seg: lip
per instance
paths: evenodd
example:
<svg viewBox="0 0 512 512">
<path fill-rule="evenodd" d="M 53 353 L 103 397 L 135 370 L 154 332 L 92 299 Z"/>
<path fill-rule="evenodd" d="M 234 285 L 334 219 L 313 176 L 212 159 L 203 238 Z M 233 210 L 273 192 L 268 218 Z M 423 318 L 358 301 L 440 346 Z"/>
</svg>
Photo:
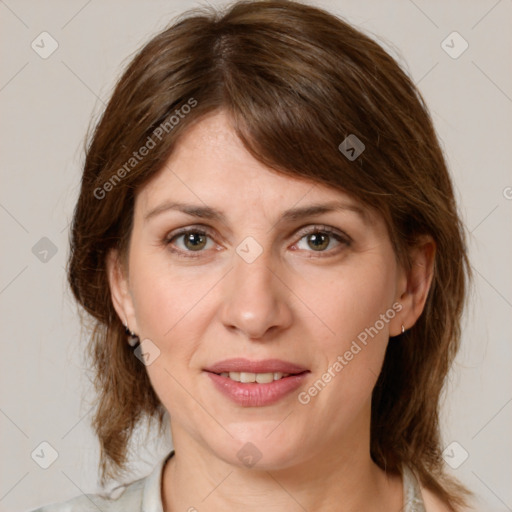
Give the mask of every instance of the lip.
<svg viewBox="0 0 512 512">
<path fill-rule="evenodd" d="M 225 372 L 239 372 L 260 373 L 283 372 L 281 373 L 297 374 L 308 371 L 308 369 L 297 364 L 277 359 L 268 359 L 257 361 L 253 361 L 243 358 L 233 358 L 217 362 L 203 370 L 216 374 L 219 374 Z"/>
<path fill-rule="evenodd" d="M 243 358 L 233 358 L 218 362 L 204 369 L 218 391 L 238 405 L 246 407 L 260 407 L 274 404 L 301 386 L 310 370 L 300 365 L 277 359 L 268 359 L 257 361 L 253 361 Z M 269 373 L 279 372 L 290 375 L 269 383 L 243 383 L 232 380 L 218 374 L 230 372 Z"/>
<path fill-rule="evenodd" d="M 246 407 L 259 407 L 271 405 L 277 402 L 294 391 L 302 385 L 309 371 L 281 378 L 270 383 L 245 383 L 237 382 L 226 377 L 207 371 L 206 373 L 215 386 L 215 388 L 238 405 Z"/>
</svg>

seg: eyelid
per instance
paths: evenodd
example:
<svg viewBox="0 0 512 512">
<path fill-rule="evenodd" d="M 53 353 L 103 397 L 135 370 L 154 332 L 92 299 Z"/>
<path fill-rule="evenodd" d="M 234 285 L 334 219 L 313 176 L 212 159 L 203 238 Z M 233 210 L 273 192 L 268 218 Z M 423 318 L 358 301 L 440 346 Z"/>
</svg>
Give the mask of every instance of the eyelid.
<svg viewBox="0 0 512 512">
<path fill-rule="evenodd" d="M 351 237 L 346 232 L 328 225 L 320 224 L 308 224 L 296 229 L 291 237 L 304 236 L 313 232 L 319 231 L 331 233 L 335 233 L 344 238 L 349 242 L 353 241 Z M 206 225 L 200 224 L 195 225 L 187 226 L 183 228 L 179 228 L 175 231 L 166 235 L 165 238 L 166 241 L 170 240 L 175 237 L 190 232 L 202 232 L 212 237 L 213 229 Z"/>
<path fill-rule="evenodd" d="M 163 242 L 168 243 L 173 239 L 180 236 L 185 235 L 190 232 L 195 233 L 203 234 L 213 238 L 213 230 L 209 226 L 198 224 L 200 225 L 194 225 L 176 229 L 169 233 L 164 236 Z"/>
<path fill-rule="evenodd" d="M 323 232 L 336 235 L 343 239 L 348 243 L 352 243 L 353 241 L 351 237 L 345 232 L 339 229 L 329 226 L 321 224 L 309 224 L 305 227 L 301 228 L 295 232 L 294 237 L 298 236 L 302 237 L 309 234 L 317 232 Z"/>
<path fill-rule="evenodd" d="M 200 225 L 194 225 L 183 227 L 173 231 L 165 236 L 162 241 L 164 246 L 179 257 L 186 259 L 195 259 L 203 256 L 203 253 L 207 253 L 209 251 L 186 251 L 173 247 L 172 240 L 178 238 L 191 232 L 203 235 L 208 237 L 214 241 L 212 233 L 213 231 L 209 226 L 198 224 Z"/>
</svg>

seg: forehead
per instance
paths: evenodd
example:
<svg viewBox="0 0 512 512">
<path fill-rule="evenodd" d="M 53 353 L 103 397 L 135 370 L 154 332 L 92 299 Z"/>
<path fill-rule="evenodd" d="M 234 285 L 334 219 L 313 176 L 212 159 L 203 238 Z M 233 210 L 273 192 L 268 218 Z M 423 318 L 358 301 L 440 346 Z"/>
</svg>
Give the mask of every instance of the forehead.
<svg viewBox="0 0 512 512">
<path fill-rule="evenodd" d="M 229 117 L 221 111 L 204 117 L 191 125 L 178 141 L 172 154 L 163 167 L 137 194 L 137 209 L 142 216 L 146 217 L 159 208 L 176 202 L 208 208 L 210 217 L 221 210 L 240 214 L 249 209 L 258 209 L 265 217 L 268 213 L 289 209 L 293 206 L 304 207 L 314 204 L 340 202 L 366 216 L 371 214 L 366 207 L 342 191 L 310 180 L 280 173 L 267 167 L 252 156 L 245 148 L 233 129 Z"/>
</svg>

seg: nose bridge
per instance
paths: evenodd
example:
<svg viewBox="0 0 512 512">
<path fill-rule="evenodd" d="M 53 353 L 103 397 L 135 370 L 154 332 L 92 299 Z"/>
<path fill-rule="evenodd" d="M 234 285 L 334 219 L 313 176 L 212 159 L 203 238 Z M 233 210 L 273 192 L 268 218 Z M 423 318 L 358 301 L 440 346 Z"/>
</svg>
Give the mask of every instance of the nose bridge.
<svg viewBox="0 0 512 512">
<path fill-rule="evenodd" d="M 239 255 L 244 245 L 241 244 L 234 258 L 234 267 L 233 272 L 235 280 L 235 288 L 239 288 L 243 293 L 243 287 L 254 292 L 265 291 L 267 295 L 272 295 L 271 291 L 273 278 L 273 274 L 270 269 L 272 264 L 270 252 L 269 248 L 264 251 L 253 260 L 246 260 L 243 255 Z"/>
<path fill-rule="evenodd" d="M 262 338 L 267 331 L 274 327 L 286 327 L 291 320 L 291 313 L 286 302 L 280 282 L 276 277 L 271 269 L 272 257 L 270 249 L 261 250 L 260 254 L 254 258 L 256 248 L 249 239 L 246 246 L 243 241 L 234 255 L 233 268 L 229 275 L 230 281 L 227 292 L 224 297 L 222 320 L 227 328 L 238 330 L 250 338 Z"/>
</svg>

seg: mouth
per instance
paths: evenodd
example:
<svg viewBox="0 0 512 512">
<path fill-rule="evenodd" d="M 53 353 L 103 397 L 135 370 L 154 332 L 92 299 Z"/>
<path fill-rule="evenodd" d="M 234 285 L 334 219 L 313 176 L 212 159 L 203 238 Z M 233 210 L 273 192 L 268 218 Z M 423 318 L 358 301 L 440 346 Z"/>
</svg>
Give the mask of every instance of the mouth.
<svg viewBox="0 0 512 512">
<path fill-rule="evenodd" d="M 299 375 L 307 372 L 294 373 L 294 374 L 278 372 L 257 373 L 247 372 L 222 372 L 216 374 L 222 377 L 228 378 L 236 382 L 245 383 L 254 383 L 265 384 L 280 380 L 288 377 L 291 375 Z"/>
<path fill-rule="evenodd" d="M 303 384 L 306 376 L 311 371 L 297 364 L 275 359 L 260 361 L 250 361 L 246 359 L 239 358 L 222 361 L 204 369 L 217 390 L 239 405 L 248 407 L 270 405 L 280 400 Z"/>
</svg>

